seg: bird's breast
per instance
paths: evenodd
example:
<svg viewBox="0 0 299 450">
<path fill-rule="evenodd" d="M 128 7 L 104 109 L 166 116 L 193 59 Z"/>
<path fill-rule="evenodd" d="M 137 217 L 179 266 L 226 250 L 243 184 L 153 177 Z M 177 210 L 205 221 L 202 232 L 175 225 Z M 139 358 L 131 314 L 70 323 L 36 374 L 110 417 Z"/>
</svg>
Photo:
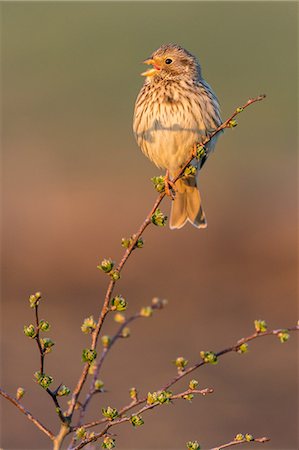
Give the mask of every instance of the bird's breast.
<svg viewBox="0 0 299 450">
<path fill-rule="evenodd" d="M 177 171 L 185 162 L 191 153 L 194 143 L 199 141 L 206 136 L 206 127 L 203 118 L 202 109 L 196 93 L 191 91 L 189 92 L 177 86 L 177 89 L 158 89 L 152 90 L 148 89 L 147 92 L 141 92 L 136 102 L 134 122 L 134 130 L 137 141 L 143 152 L 159 167 L 168 169 L 172 172 Z"/>
</svg>

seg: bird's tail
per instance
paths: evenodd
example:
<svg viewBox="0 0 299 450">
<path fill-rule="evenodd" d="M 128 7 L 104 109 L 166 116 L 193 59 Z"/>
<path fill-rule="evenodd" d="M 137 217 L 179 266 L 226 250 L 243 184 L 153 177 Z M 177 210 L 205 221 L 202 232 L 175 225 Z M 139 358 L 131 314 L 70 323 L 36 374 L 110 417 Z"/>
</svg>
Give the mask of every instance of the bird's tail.
<svg viewBox="0 0 299 450">
<path fill-rule="evenodd" d="M 192 176 L 178 179 L 175 185 L 177 190 L 175 198 L 172 203 L 170 222 L 170 229 L 178 229 L 184 226 L 187 221 L 188 221 L 197 228 L 207 228 L 207 223 L 206 218 L 202 208 L 200 194 L 197 187 L 196 178 Z"/>
</svg>

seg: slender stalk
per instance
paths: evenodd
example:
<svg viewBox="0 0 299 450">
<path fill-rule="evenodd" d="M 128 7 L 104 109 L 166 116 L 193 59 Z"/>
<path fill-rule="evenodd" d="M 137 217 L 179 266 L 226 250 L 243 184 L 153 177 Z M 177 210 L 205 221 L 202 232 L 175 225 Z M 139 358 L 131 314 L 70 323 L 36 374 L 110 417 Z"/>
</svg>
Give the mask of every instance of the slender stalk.
<svg viewBox="0 0 299 450">
<path fill-rule="evenodd" d="M 138 230 L 134 235 L 130 247 L 126 249 L 123 256 L 116 269 L 120 273 L 132 252 L 133 251 L 138 240 L 151 222 L 152 216 L 165 196 L 165 192 L 162 192 L 157 198 L 153 206 Z M 115 284 L 115 280 L 111 279 L 108 285 L 102 309 L 99 316 L 96 327 L 92 335 L 91 350 L 95 350 L 101 329 L 103 325 L 106 316 L 109 310 L 109 304 Z M 198 144 L 204 147 L 213 137 L 225 129 L 231 127 L 232 120 L 249 106 L 264 99 L 266 95 L 260 95 L 251 99 L 250 99 L 243 105 L 235 110 L 233 114 L 207 137 L 201 142 Z M 73 395 L 67 413 L 69 419 L 71 419 L 79 396 L 87 378 L 89 365 L 86 363 L 83 368 L 81 375 L 73 392 Z M 190 156 L 175 178 L 171 181 L 175 183 L 184 172 L 186 168 L 195 157 L 194 153 L 190 151 Z"/>
<path fill-rule="evenodd" d="M 228 443 L 224 444 L 221 445 L 210 450 L 220 450 L 233 446 L 246 443 L 250 443 L 254 442 L 259 443 L 264 443 L 270 441 L 270 439 L 266 437 L 261 437 L 263 438 L 254 438 L 251 440 L 244 439 L 238 440 L 234 440 Z"/>
<path fill-rule="evenodd" d="M 267 336 L 276 336 L 280 333 L 286 331 L 290 332 L 299 331 L 299 325 L 287 328 L 284 328 L 262 332 L 257 332 L 247 337 L 243 338 L 239 340 L 233 345 L 215 353 L 216 357 L 218 358 L 228 353 L 238 351 L 241 345 L 256 339 Z M 209 363 L 203 360 L 202 360 L 197 363 L 181 372 L 157 391 L 163 391 L 167 390 L 183 378 L 189 375 L 193 372 L 200 367 Z M 122 416 L 129 411 L 138 406 L 146 403 L 147 399 L 148 398 L 144 397 L 140 399 L 132 402 L 119 410 L 119 415 Z M 100 425 L 107 423 L 108 419 L 105 418 L 87 423 L 82 426 L 87 429 Z M 74 431 L 75 429 L 78 427 L 74 427 Z"/>
<path fill-rule="evenodd" d="M 11 396 L 2 389 L 0 387 L 0 395 L 5 398 L 19 409 L 34 425 L 44 433 L 53 441 L 55 437 L 53 433 L 46 427 L 36 418 L 15 398 Z"/>
</svg>

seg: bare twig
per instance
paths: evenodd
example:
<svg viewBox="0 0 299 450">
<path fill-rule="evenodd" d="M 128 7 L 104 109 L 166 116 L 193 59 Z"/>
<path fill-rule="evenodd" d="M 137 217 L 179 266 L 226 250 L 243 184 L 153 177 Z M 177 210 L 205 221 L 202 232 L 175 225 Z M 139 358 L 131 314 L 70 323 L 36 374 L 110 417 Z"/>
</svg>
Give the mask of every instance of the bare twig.
<svg viewBox="0 0 299 450">
<path fill-rule="evenodd" d="M 138 240 L 151 222 L 151 218 L 165 196 L 165 192 L 162 192 L 157 198 L 152 208 L 134 236 L 133 236 L 131 244 L 125 251 L 121 260 L 116 269 L 118 273 L 120 273 L 135 247 Z M 115 280 L 111 279 L 108 285 L 102 309 L 99 316 L 96 327 L 92 335 L 91 350 L 95 350 L 101 329 L 106 316 L 109 311 L 109 304 L 115 284 Z M 225 129 L 230 127 L 231 122 L 235 117 L 252 104 L 264 99 L 266 95 L 259 95 L 259 96 L 248 100 L 244 105 L 236 109 L 232 115 L 207 137 L 201 142 L 199 144 L 204 147 L 213 137 Z M 72 416 L 78 399 L 78 398 L 86 380 L 88 374 L 89 364 L 85 363 L 83 370 L 75 388 L 73 394 L 67 413 L 70 420 Z M 190 156 L 173 181 L 175 183 L 184 172 L 186 168 L 194 158 L 193 152 L 190 152 Z"/>
<path fill-rule="evenodd" d="M 15 398 L 11 396 L 3 390 L 0 387 L 0 395 L 5 398 L 19 409 L 26 417 L 44 433 L 52 440 L 54 440 L 54 434 L 48 429 L 37 419 Z"/>
<path fill-rule="evenodd" d="M 238 440 L 236 440 L 236 439 L 228 443 L 224 444 L 221 445 L 210 450 L 220 450 L 233 446 L 246 443 L 250 443 L 254 442 L 259 443 L 264 443 L 269 441 L 271 440 L 267 437 L 263 437 L 261 438 L 253 438 L 250 440 L 246 439 L 246 438 Z"/>
</svg>

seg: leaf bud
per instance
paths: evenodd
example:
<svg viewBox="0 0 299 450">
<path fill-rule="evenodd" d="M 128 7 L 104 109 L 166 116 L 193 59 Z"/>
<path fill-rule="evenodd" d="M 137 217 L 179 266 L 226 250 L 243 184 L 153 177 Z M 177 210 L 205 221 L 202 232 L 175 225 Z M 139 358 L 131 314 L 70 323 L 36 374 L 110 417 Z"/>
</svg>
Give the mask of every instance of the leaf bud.
<svg viewBox="0 0 299 450">
<path fill-rule="evenodd" d="M 254 320 L 254 323 L 255 329 L 257 333 L 266 332 L 267 330 L 267 326 L 266 321 L 262 320 Z"/>
<path fill-rule="evenodd" d="M 17 389 L 16 396 L 17 400 L 19 400 L 24 396 L 26 391 L 25 390 L 24 388 L 20 387 Z"/>
<path fill-rule="evenodd" d="M 123 295 L 118 295 L 111 299 L 111 310 L 124 311 L 126 310 L 128 305 L 127 304 L 126 300 L 121 296 Z"/>
<path fill-rule="evenodd" d="M 104 386 L 104 382 L 102 380 L 98 379 L 96 381 L 95 379 L 94 387 L 96 390 L 97 391 L 102 391 L 102 390 Z"/>
<path fill-rule="evenodd" d="M 201 357 L 205 363 L 216 364 L 218 363 L 217 357 L 215 353 L 210 351 L 201 351 L 200 354 Z"/>
<path fill-rule="evenodd" d="M 97 267 L 98 269 L 103 271 L 105 273 L 110 273 L 113 268 L 115 263 L 110 258 L 108 259 L 103 259 L 99 265 Z"/>
<path fill-rule="evenodd" d="M 46 332 L 50 330 L 50 326 L 49 322 L 45 321 L 46 320 L 41 320 L 39 323 L 39 329 L 44 332 Z"/>
<path fill-rule="evenodd" d="M 111 342 L 111 337 L 107 335 L 103 335 L 101 338 L 102 344 L 104 348 L 108 348 Z"/>
<path fill-rule="evenodd" d="M 193 379 L 189 382 L 189 388 L 193 390 L 197 388 L 198 384 L 199 384 L 197 380 Z"/>
<path fill-rule="evenodd" d="M 60 397 L 69 395 L 71 391 L 70 390 L 66 385 L 61 385 L 58 390 L 57 393 L 58 397 L 59 395 Z"/>
<path fill-rule="evenodd" d="M 95 359 L 97 355 L 97 354 L 96 350 L 94 350 L 86 348 L 87 349 L 83 349 L 82 354 L 82 361 L 91 364 Z"/>
<path fill-rule="evenodd" d="M 152 223 L 157 226 L 159 226 L 161 227 L 166 225 L 167 217 L 167 216 L 163 214 L 161 210 L 158 207 L 153 214 L 151 218 Z"/>
<path fill-rule="evenodd" d="M 147 318 L 152 316 L 153 312 L 153 311 L 152 307 L 148 306 L 147 307 L 143 307 L 140 311 L 140 315 L 143 317 Z"/>
<path fill-rule="evenodd" d="M 35 328 L 33 324 L 28 325 L 30 326 L 24 326 L 24 333 L 27 337 L 34 338 L 36 335 Z"/>
<path fill-rule="evenodd" d="M 115 440 L 107 436 L 108 437 L 105 437 L 102 443 L 102 448 L 110 450 L 115 447 Z"/>
<path fill-rule="evenodd" d="M 81 327 L 82 332 L 86 334 L 91 333 L 95 330 L 96 326 L 96 323 L 94 319 L 93 315 L 90 316 L 84 319 L 84 321 Z"/>
<path fill-rule="evenodd" d="M 113 420 L 118 417 L 118 413 L 117 409 L 113 408 L 112 409 L 109 405 L 107 408 L 102 408 L 102 412 L 103 416 L 107 418 L 112 421 Z"/>
<path fill-rule="evenodd" d="M 283 330 L 277 334 L 278 338 L 279 338 L 281 343 L 284 343 L 288 341 L 290 337 L 290 335 L 288 331 L 289 330 Z"/>
<path fill-rule="evenodd" d="M 139 415 L 133 415 L 130 420 L 130 421 L 134 427 L 143 425 L 144 423 L 144 422 L 141 416 Z"/>
</svg>

